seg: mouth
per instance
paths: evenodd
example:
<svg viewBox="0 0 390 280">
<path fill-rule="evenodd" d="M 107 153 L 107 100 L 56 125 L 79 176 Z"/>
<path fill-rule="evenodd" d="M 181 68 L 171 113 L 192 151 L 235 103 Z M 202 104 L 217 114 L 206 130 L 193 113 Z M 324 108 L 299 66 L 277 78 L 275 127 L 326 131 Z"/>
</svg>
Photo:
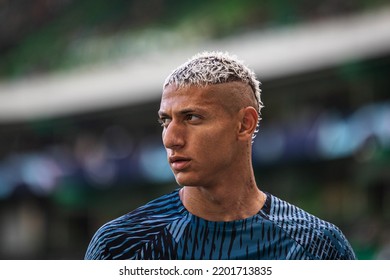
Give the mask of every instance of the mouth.
<svg viewBox="0 0 390 280">
<path fill-rule="evenodd" d="M 185 170 L 183 169 L 187 168 L 190 163 L 191 160 L 189 158 L 174 156 L 170 157 L 169 158 L 169 162 L 173 170 L 178 171 Z"/>
</svg>

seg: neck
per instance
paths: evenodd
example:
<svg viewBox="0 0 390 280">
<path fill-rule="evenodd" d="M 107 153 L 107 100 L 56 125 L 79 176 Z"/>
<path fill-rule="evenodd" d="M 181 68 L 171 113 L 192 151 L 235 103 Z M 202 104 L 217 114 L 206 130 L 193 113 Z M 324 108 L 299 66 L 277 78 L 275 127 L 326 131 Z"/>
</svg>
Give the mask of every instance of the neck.
<svg viewBox="0 0 390 280">
<path fill-rule="evenodd" d="M 252 216 L 259 212 L 265 203 L 266 195 L 260 191 L 252 179 L 249 184 L 248 184 L 237 186 L 229 184 L 229 187 L 184 187 L 180 191 L 180 197 L 187 210 L 194 215 L 210 221 L 230 221 L 244 219 Z"/>
</svg>

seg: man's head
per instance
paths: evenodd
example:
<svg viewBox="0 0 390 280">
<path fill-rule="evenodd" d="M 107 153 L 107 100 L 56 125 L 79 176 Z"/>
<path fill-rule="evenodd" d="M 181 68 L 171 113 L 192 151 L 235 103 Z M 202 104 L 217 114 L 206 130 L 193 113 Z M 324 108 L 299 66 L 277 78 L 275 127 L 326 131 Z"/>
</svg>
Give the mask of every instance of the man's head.
<svg viewBox="0 0 390 280">
<path fill-rule="evenodd" d="M 163 129 L 162 135 L 163 143 L 166 149 L 169 163 L 178 183 L 182 185 L 193 186 L 217 185 L 224 181 L 228 182 L 235 177 L 248 175 L 251 171 L 251 143 L 257 129 L 259 120 L 259 112 L 261 107 L 259 83 L 255 78 L 254 74 L 240 62 L 226 54 L 218 53 L 205 53 L 195 57 L 191 60 L 178 68 L 168 77 L 164 86 L 159 113 L 159 119 Z"/>
<path fill-rule="evenodd" d="M 263 104 L 261 100 L 261 94 L 260 83 L 256 77 L 255 73 L 250 69 L 241 61 L 237 58 L 225 52 L 204 52 L 196 55 L 188 61 L 177 68 L 166 78 L 163 88 L 164 89 L 169 85 L 174 85 L 180 88 L 191 86 L 196 86 L 201 87 L 209 85 L 222 84 L 233 82 L 238 82 L 250 87 L 243 87 L 236 93 L 234 89 L 229 93 L 236 96 L 230 96 L 226 95 L 226 99 L 231 98 L 234 104 L 238 106 L 250 105 L 256 108 L 259 117 L 258 120 L 258 125 L 260 121 L 261 111 Z M 244 98 L 248 101 L 245 105 Z M 255 131 L 254 137 L 256 136 L 257 130 Z"/>
</svg>

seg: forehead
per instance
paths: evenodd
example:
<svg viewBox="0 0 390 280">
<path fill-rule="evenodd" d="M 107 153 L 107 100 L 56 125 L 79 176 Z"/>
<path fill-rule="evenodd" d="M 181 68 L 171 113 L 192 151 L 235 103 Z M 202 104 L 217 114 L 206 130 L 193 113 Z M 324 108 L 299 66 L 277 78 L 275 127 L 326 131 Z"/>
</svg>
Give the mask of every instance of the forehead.
<svg viewBox="0 0 390 280">
<path fill-rule="evenodd" d="M 160 110 L 170 110 L 176 108 L 181 109 L 181 107 L 199 107 L 207 109 L 208 108 L 212 109 L 216 107 L 220 107 L 223 102 L 223 98 L 218 87 L 214 85 L 210 86 L 188 86 L 181 88 L 179 88 L 173 85 L 169 85 L 164 89 L 161 100 Z"/>
</svg>

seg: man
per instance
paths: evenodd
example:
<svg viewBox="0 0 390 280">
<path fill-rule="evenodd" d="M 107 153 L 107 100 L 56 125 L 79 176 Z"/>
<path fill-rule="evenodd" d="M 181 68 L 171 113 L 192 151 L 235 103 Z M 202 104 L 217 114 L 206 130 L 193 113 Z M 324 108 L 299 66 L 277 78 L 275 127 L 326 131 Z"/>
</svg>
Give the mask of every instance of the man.
<svg viewBox="0 0 390 280">
<path fill-rule="evenodd" d="M 262 190 L 257 186 L 251 161 L 252 143 L 257 131 L 263 105 L 260 96 L 260 84 L 253 72 L 240 61 L 226 53 L 214 52 L 198 54 L 186 63 L 177 68 L 166 80 L 163 90 L 159 112 L 159 120 L 162 126 L 162 140 L 166 150 L 169 163 L 178 184 L 182 187 L 104 225 L 96 232 L 86 252 L 85 259 L 356 259 L 353 250 L 341 231 L 335 226 L 312 215 Z"/>
</svg>

